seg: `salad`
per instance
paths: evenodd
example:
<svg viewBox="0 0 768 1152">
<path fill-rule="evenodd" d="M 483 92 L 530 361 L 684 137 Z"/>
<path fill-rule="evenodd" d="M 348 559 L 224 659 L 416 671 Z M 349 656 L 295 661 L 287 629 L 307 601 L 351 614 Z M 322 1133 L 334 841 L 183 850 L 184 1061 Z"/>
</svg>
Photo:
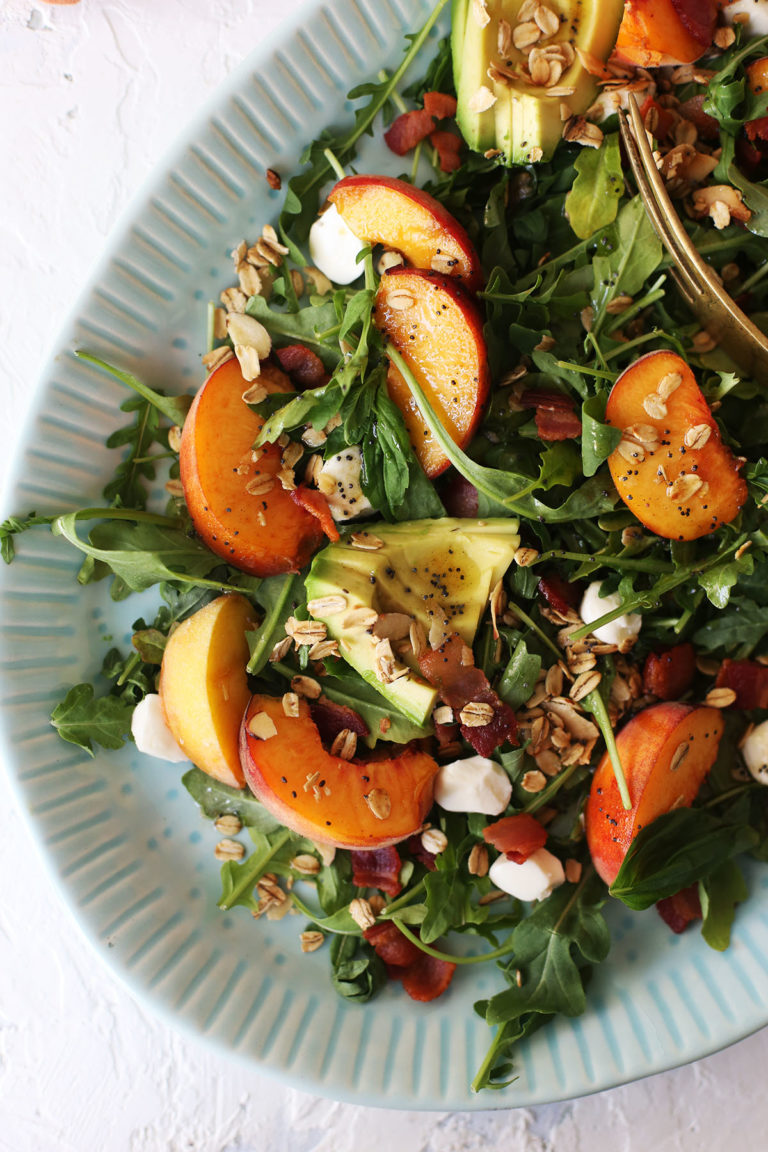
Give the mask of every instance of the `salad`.
<svg viewBox="0 0 768 1152">
<path fill-rule="evenodd" d="M 265 173 L 272 188 L 286 186 L 281 217 L 233 248 L 233 282 L 210 309 L 205 382 L 195 396 L 164 395 L 84 350 L 80 353 L 128 386 L 127 421 L 108 441 L 121 454 L 101 508 L 9 518 L 0 529 L 4 560 L 12 562 L 17 534 L 43 524 L 84 554 L 80 583 L 109 578 L 113 599 L 157 589 L 157 615 L 134 623 L 132 651 L 110 650 L 93 682 L 74 686 L 51 714 L 60 736 L 90 752 L 134 740 L 143 752 L 182 763 L 185 788 L 220 832 L 221 908 L 266 919 L 296 916 L 296 948 L 327 955 L 335 992 L 363 1004 L 393 980 L 415 1001 L 434 1000 L 481 963 L 495 970 L 498 990 L 475 1007 L 493 1030 L 472 1088 L 499 1088 L 511 1080 L 514 1046 L 553 1015 L 584 1012 L 589 972 L 611 949 L 603 908 L 610 898 L 638 910 L 655 905 L 673 932 L 700 929 L 708 945 L 723 950 L 747 889 L 738 858 L 768 856 L 768 655 L 766 406 L 760 387 L 691 316 L 675 290 L 668 259 L 623 168 L 616 113 L 635 95 L 666 182 L 696 245 L 758 325 L 765 309 L 768 40 L 683 3 L 581 4 L 578 22 L 567 4 L 455 0 L 451 35 L 428 60 L 425 44 L 446 0 L 410 40 L 401 66 L 351 94 L 359 103 L 353 126 L 311 143 L 299 174 Z M 404 161 L 398 178 L 354 171 L 358 142 L 369 132 Z M 151 502 L 158 468 L 167 469 L 165 509 Z"/>
</svg>

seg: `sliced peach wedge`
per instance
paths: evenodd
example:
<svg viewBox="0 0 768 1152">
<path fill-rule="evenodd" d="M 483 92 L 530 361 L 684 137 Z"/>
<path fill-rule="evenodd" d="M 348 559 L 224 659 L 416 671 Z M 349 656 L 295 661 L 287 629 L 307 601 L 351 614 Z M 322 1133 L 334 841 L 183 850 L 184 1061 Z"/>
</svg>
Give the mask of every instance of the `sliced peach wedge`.
<svg viewBox="0 0 768 1152">
<path fill-rule="evenodd" d="M 374 321 L 386 338 L 403 357 L 421 385 L 441 422 L 456 444 L 463 448 L 473 436 L 480 421 L 490 388 L 490 373 L 480 311 L 473 299 L 451 278 L 436 273 L 400 268 L 389 270 L 381 279 L 373 313 Z M 390 362 L 387 380 L 390 395 L 403 414 L 411 443 L 428 477 L 435 478 L 448 468 L 449 461 L 426 425 L 417 404 L 399 370 Z"/>
<path fill-rule="evenodd" d="M 629 811 L 623 807 L 614 773 L 607 752 L 595 771 L 585 813 L 587 843 L 597 872 L 608 886 L 614 881 L 632 841 L 642 829 L 659 816 L 678 807 L 691 805 L 716 758 L 724 726 L 721 712 L 714 708 L 676 703 L 656 704 L 636 714 L 617 735 L 616 745 L 625 772 L 631 803 Z"/>
<path fill-rule="evenodd" d="M 482 273 L 479 258 L 466 231 L 450 213 L 431 195 L 403 180 L 377 175 L 357 175 L 344 178 L 338 182 L 329 194 L 329 198 L 353 233 L 362 240 L 400 252 L 408 264 L 421 269 L 431 269 L 456 278 L 470 291 L 476 291 L 482 284 Z"/>
<path fill-rule="evenodd" d="M 253 575 L 267 576 L 300 570 L 325 539 L 318 520 L 293 500 L 276 477 L 281 468 L 281 447 L 268 444 L 253 454 L 252 448 L 264 422 L 241 397 L 251 385 L 243 378 L 237 359 L 230 359 L 215 370 L 199 390 L 185 420 L 180 448 L 180 475 L 185 499 L 194 527 L 211 551 L 235 567 Z M 259 380 L 269 392 L 292 392 L 287 375 L 265 362 Z"/>
<path fill-rule="evenodd" d="M 251 699 L 240 730 L 240 752 L 242 768 L 249 787 L 265 807 L 288 828 L 315 841 L 352 849 L 370 849 L 396 843 L 419 830 L 433 802 L 434 780 L 439 767 L 434 758 L 415 747 L 406 746 L 390 759 L 346 760 L 325 751 L 306 700 L 299 700 L 299 716 L 286 716 L 281 699 L 258 694 Z"/>
<path fill-rule="evenodd" d="M 618 377 L 606 405 L 606 422 L 624 433 L 621 441 L 607 461 L 619 495 L 636 517 L 658 536 L 676 540 L 693 540 L 711 533 L 734 519 L 748 497 L 747 485 L 739 473 L 740 463 L 722 441 L 720 430 L 688 364 L 675 353 L 656 350 L 639 359 Z"/>
<path fill-rule="evenodd" d="M 639 67 L 647 68 L 673 64 L 694 63 L 712 46 L 719 5 L 718 0 L 627 0 L 615 50 L 619 61 Z"/>
<path fill-rule="evenodd" d="M 164 651 L 159 684 L 159 694 L 167 725 L 178 743 L 197 767 L 226 785 L 243 788 L 245 781 L 240 762 L 238 744 L 239 726 L 250 696 L 246 670 L 249 653 L 246 632 L 257 627 L 256 613 L 246 598 L 238 594 L 228 594 L 217 598 L 183 622 L 170 637 Z"/>
</svg>

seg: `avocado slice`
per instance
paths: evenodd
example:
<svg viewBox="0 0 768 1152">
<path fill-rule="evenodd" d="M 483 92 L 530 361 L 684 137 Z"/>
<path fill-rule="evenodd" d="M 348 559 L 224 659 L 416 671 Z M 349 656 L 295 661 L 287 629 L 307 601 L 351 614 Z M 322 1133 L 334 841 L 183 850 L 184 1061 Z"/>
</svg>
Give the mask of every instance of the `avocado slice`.
<svg viewBox="0 0 768 1152">
<path fill-rule="evenodd" d="M 428 633 L 434 618 L 444 613 L 451 627 L 471 646 L 491 592 L 509 566 L 520 543 L 517 520 L 504 518 L 481 520 L 448 518 L 377 525 L 369 531 L 358 531 L 328 546 L 315 556 L 305 584 L 309 602 L 333 597 L 347 601 L 343 610 L 313 611 L 314 618 L 325 622 L 329 638 L 338 640 L 341 655 L 367 682 L 416 724 L 426 723 L 437 701 L 435 689 L 412 669 L 399 678 L 384 683 L 377 675 L 375 650 L 377 641 L 370 629 L 355 622 L 362 609 L 372 609 L 378 614 L 401 613 L 416 619 Z M 401 666 L 409 661 L 404 655 L 397 660 Z"/>
<path fill-rule="evenodd" d="M 530 163 L 550 158 L 563 132 L 561 105 L 566 105 L 573 116 L 583 114 L 594 101 L 598 90 L 595 77 L 589 73 L 576 49 L 602 64 L 614 48 L 624 10 L 623 0 L 543 0 L 542 7 L 560 22 L 556 33 L 548 35 L 544 32 L 526 49 L 520 50 L 510 41 L 515 29 L 524 24 L 536 27 L 534 15 L 537 5 L 528 0 L 453 0 L 452 41 L 454 76 L 458 100 L 457 123 L 470 149 L 482 152 L 498 149 L 506 165 Z M 551 84 L 531 82 L 532 62 L 543 49 L 561 55 L 562 73 Z M 483 86 L 492 93 L 496 101 L 487 109 L 478 111 L 472 100 Z M 484 23 L 483 8 L 489 19 Z"/>
</svg>

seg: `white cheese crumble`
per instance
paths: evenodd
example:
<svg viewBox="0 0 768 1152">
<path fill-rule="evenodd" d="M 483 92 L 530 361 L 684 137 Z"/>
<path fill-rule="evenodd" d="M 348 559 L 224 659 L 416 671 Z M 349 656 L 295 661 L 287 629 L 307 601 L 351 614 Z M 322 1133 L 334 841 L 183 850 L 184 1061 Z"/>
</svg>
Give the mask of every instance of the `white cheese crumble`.
<svg viewBox="0 0 768 1152">
<path fill-rule="evenodd" d="M 594 630 L 593 635 L 602 643 L 614 645 L 624 649 L 634 643 L 642 627 L 642 616 L 631 613 L 621 615 L 612 621 Z M 587 588 L 580 604 L 580 615 L 585 624 L 590 624 L 607 613 L 621 606 L 623 602 L 619 593 L 611 593 L 604 597 L 600 597 L 601 581 L 594 581 Z"/>
<path fill-rule="evenodd" d="M 491 881 L 496 887 L 518 899 L 527 902 L 544 899 L 565 881 L 564 869 L 558 858 L 543 847 L 536 851 L 523 863 L 517 863 L 503 855 L 499 856 L 491 866 L 488 874 Z"/>
<path fill-rule="evenodd" d="M 365 245 L 350 229 L 339 212 L 335 205 L 331 205 L 311 226 L 309 236 L 309 250 L 312 263 L 333 282 L 340 285 L 346 285 L 357 279 L 363 272 L 362 264 L 357 262 L 357 257 Z"/>
<path fill-rule="evenodd" d="M 760 784 L 768 785 L 768 719 L 754 728 L 749 734 L 741 747 L 741 752 L 746 766 L 751 776 Z"/>
<path fill-rule="evenodd" d="M 139 751 L 148 755 L 175 763 L 180 763 L 189 759 L 175 739 L 167 725 L 159 694 L 148 694 L 136 706 L 132 715 L 131 728 L 132 736 Z"/>
<path fill-rule="evenodd" d="M 725 6 L 722 15 L 727 22 L 733 22 L 734 15 L 745 14 L 749 17 L 748 30 L 750 36 L 761 36 L 768 33 L 768 4 L 763 0 L 734 0 L 734 2 Z"/>
<path fill-rule="evenodd" d="M 503 813 L 511 800 L 512 788 L 510 780 L 503 768 L 495 762 L 478 754 L 464 759 L 451 762 L 441 767 L 436 777 L 435 800 L 445 810 L 457 812 L 474 812 L 495 816 Z"/>
<path fill-rule="evenodd" d="M 362 454 L 359 446 L 354 445 L 344 449 L 324 462 L 318 474 L 317 482 L 319 490 L 326 496 L 334 521 L 346 521 L 370 512 L 374 509 L 361 488 Z"/>
</svg>

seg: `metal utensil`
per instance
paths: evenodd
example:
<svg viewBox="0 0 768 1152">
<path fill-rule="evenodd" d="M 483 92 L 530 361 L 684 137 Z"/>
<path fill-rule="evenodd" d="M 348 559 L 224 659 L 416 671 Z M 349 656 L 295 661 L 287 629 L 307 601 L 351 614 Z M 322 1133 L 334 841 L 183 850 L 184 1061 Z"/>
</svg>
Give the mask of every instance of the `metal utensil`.
<svg viewBox="0 0 768 1152">
<path fill-rule="evenodd" d="M 753 377 L 768 372 L 768 339 L 738 306 L 724 289 L 715 272 L 697 252 L 674 207 L 655 162 L 636 98 L 628 94 L 629 117 L 620 109 L 619 114 L 621 134 L 638 189 L 655 230 L 674 262 L 671 273 L 684 298 L 704 328 L 723 347 L 742 370 Z"/>
</svg>

